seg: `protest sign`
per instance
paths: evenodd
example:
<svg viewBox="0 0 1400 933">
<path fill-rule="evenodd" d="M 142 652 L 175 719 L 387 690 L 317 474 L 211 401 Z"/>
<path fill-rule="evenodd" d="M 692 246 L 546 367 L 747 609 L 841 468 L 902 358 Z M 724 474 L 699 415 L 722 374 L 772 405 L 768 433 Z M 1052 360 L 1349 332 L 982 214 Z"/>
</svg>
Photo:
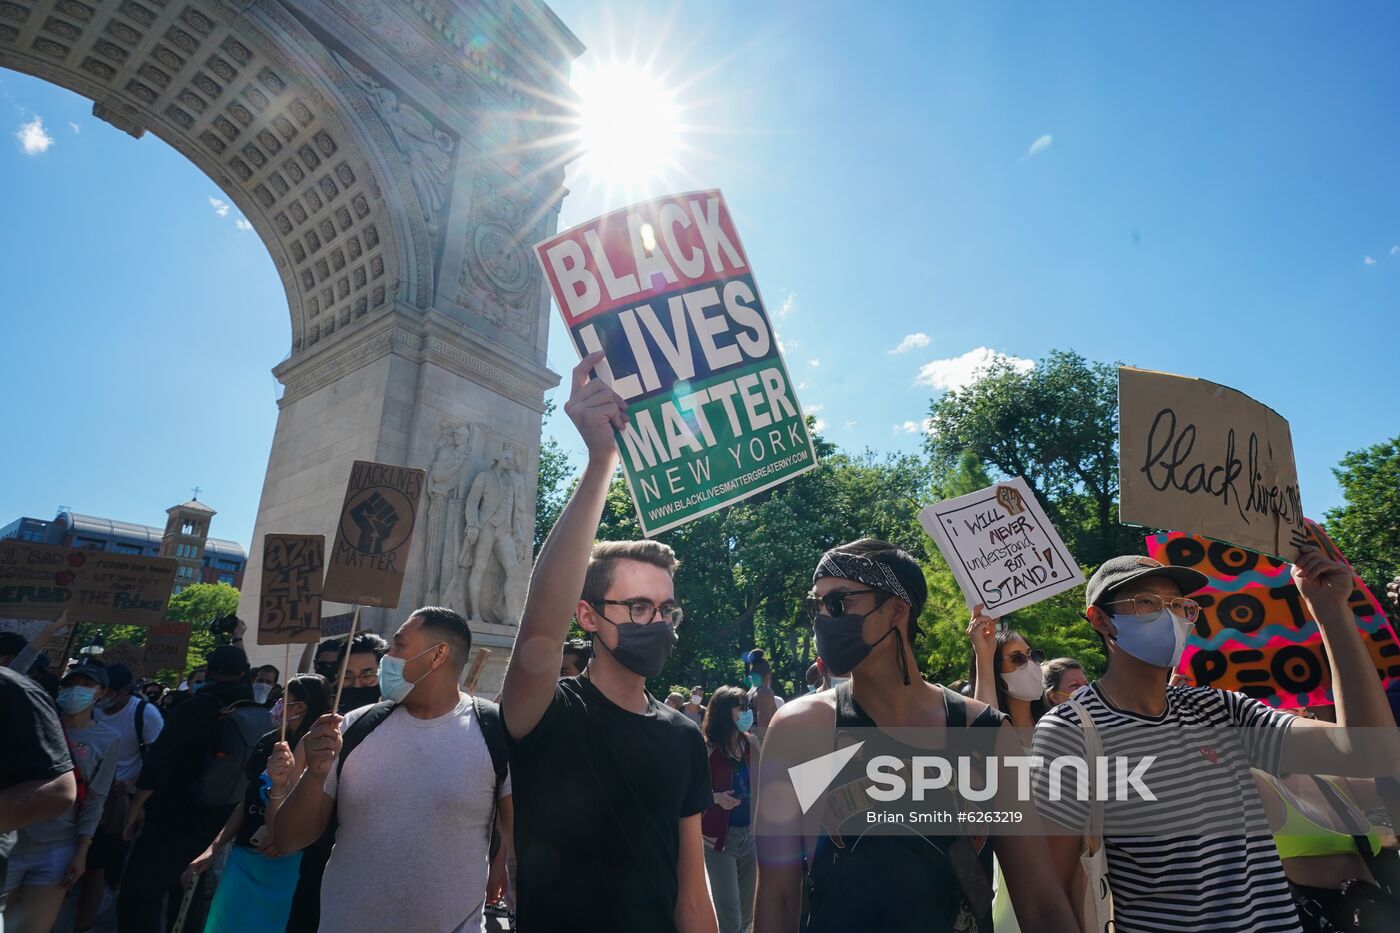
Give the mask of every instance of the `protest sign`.
<svg viewBox="0 0 1400 933">
<path fill-rule="evenodd" d="M 114 554 L 96 550 L 59 547 L 14 540 L 0 541 L 0 613 L 17 617 L 54 619 L 66 610 L 73 621 L 122 624 L 154 624 L 163 620 L 178 566 L 174 559 Z"/>
<path fill-rule="evenodd" d="M 927 533 L 935 540 L 959 584 L 970 608 L 982 603 L 988 616 L 999 617 L 1084 583 L 1083 573 L 1023 479 L 1019 477 L 923 509 L 918 518 Z"/>
<path fill-rule="evenodd" d="M 644 535 L 651 536 L 727 506 L 816 467 L 815 448 L 748 261 L 721 192 L 710 190 L 659 198 L 604 215 L 537 244 L 535 251 L 580 358 L 601 350 L 607 355 L 593 370 L 629 403 L 626 428 L 616 434 L 624 471 Z"/>
<path fill-rule="evenodd" d="M 1210 587 L 1191 596 L 1203 607 L 1182 656 L 1179 669 L 1198 685 L 1236 691 L 1276 707 L 1292 708 L 1333 703 L 1330 674 L 1319 630 L 1291 579 L 1291 565 L 1276 558 L 1200 537 L 1171 533 L 1147 537 L 1148 554 L 1163 563 L 1194 568 L 1211 577 Z M 1377 599 L 1355 574 L 1349 603 L 1364 642 L 1382 682 L 1400 676 L 1400 644 Z M 1331 559 L 1345 562 L 1345 558 L 1318 524 L 1306 521 L 1307 539 Z"/>
<path fill-rule="evenodd" d="M 258 643 L 264 645 L 313 643 L 319 640 L 321 619 L 321 592 L 324 563 L 325 540 L 323 535 L 301 535 L 267 534 L 264 540 L 258 636 Z"/>
<path fill-rule="evenodd" d="M 1306 536 L 1289 423 L 1268 407 L 1235 390 L 1203 380 L 1121 366 L 1119 370 L 1120 444 L 1120 519 L 1126 523 L 1198 534 L 1287 560 L 1296 559 L 1299 544 Z"/>
<path fill-rule="evenodd" d="M 138 645 L 130 641 L 123 640 L 104 646 L 99 658 L 104 665 L 122 664 L 139 677 L 144 665 L 144 646 Z"/>
<path fill-rule="evenodd" d="M 169 622 L 150 626 L 147 631 L 147 638 L 144 655 L 142 677 L 153 677 L 163 671 L 174 671 L 177 676 L 183 675 L 186 667 L 190 635 L 190 627 L 189 623 Z"/>
<path fill-rule="evenodd" d="M 320 625 L 320 634 L 322 638 L 331 638 L 345 635 L 349 632 L 353 619 L 353 611 L 334 615 L 322 617 Z"/>
<path fill-rule="evenodd" d="M 322 594 L 324 600 L 384 608 L 397 608 L 407 566 L 425 474 L 424 470 L 364 461 L 354 461 L 341 514 L 335 534 Z"/>
</svg>

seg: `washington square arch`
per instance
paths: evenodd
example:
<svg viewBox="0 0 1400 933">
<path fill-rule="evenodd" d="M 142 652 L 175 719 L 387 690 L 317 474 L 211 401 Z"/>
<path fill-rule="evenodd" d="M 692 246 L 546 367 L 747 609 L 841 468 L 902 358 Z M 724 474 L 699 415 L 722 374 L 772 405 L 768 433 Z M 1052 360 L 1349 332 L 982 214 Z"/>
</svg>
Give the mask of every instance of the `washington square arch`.
<svg viewBox="0 0 1400 933">
<path fill-rule="evenodd" d="M 0 65 L 50 81 L 93 100 L 93 114 L 132 136 L 155 135 L 196 164 L 250 220 L 273 259 L 287 294 L 293 342 L 274 373 L 283 387 L 238 614 L 256 620 L 263 536 L 267 533 L 333 534 L 352 461 L 369 460 L 424 468 L 427 474 L 400 610 L 364 610 L 363 626 L 390 633 L 416 604 L 447 604 L 469 615 L 476 643 L 493 649 L 481 689 L 495 691 L 513 640 L 530 560 L 543 396 L 559 379 L 544 366 L 550 301 L 529 247 L 556 229 L 566 156 L 559 138 L 569 65 L 583 46 L 539 0 L 0 0 Z M 252 661 L 282 664 L 283 648 L 249 645 Z"/>
</svg>

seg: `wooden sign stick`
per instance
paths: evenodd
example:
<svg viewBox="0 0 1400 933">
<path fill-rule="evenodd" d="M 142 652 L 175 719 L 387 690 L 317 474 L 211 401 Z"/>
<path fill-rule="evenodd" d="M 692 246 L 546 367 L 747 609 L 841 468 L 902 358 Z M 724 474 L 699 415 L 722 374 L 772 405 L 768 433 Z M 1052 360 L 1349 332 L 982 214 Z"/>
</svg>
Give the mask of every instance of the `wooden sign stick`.
<svg viewBox="0 0 1400 933">
<path fill-rule="evenodd" d="M 465 679 L 465 689 L 467 693 L 475 694 L 478 680 L 486 662 L 492 654 L 491 650 L 486 648 L 479 648 L 474 656 Z"/>
<path fill-rule="evenodd" d="M 285 645 L 283 672 L 287 682 L 284 688 L 283 698 L 282 702 L 283 706 L 280 725 L 280 742 L 285 744 L 287 733 L 287 708 L 290 695 L 289 688 L 291 676 L 290 671 L 290 664 L 291 642 Z"/>
<path fill-rule="evenodd" d="M 358 622 L 361 610 L 360 606 L 356 604 L 350 628 L 347 634 L 344 649 L 344 654 L 341 660 L 337 685 L 331 711 L 333 713 L 338 711 L 350 654 L 350 647 L 358 627 Z"/>
</svg>

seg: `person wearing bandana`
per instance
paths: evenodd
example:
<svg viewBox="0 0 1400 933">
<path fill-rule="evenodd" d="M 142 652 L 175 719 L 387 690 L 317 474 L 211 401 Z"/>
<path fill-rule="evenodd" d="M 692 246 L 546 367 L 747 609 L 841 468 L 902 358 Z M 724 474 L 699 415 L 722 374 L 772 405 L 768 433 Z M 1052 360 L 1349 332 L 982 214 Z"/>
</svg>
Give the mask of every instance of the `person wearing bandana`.
<svg viewBox="0 0 1400 933">
<path fill-rule="evenodd" d="M 870 833 L 867 810 L 847 802 L 865 799 L 866 757 L 851 757 L 816 803 L 800 805 L 787 768 L 813 758 L 809 750 L 792 762 L 786 754 L 806 737 L 825 735 L 832 749 L 858 737 L 903 760 L 932 749 L 915 749 L 878 730 L 918 729 L 932 740 L 960 729 L 1001 758 L 1017 753 L 1006 717 L 982 703 L 921 679 L 914 643 L 928 590 L 921 568 L 911 555 L 883 541 L 864 539 L 826 551 L 818 564 L 806 605 L 821 662 L 836 681 L 835 688 L 796 698 L 777 711 L 764 743 L 757 815 L 760 870 L 755 923 L 757 933 L 773 931 L 938 930 L 991 932 L 991 841 L 1004 865 L 1018 914 L 1036 917 L 1035 930 L 1078 931 L 1070 906 L 1051 869 L 1046 841 L 1039 835 L 975 836 L 947 826 L 922 827 L 894 834 Z M 925 796 L 923 806 L 940 813 L 960 806 L 953 793 L 946 789 Z M 800 821 L 803 811 L 822 815 L 822 833 L 815 836 Z M 1000 791 L 989 805 L 1003 811 L 1019 807 Z M 1000 775 L 999 788 L 1014 790 L 1015 779 Z"/>
<path fill-rule="evenodd" d="M 593 543 L 618 459 L 614 430 L 625 426 L 626 404 L 605 381 L 588 376 L 603 354 L 587 356 L 573 371 L 571 397 L 564 407 L 588 447 L 588 465 L 539 554 L 506 676 L 501 703 L 516 799 L 517 915 L 520 930 L 714 932 L 717 919 L 707 886 L 700 817 L 714 803 L 705 744 L 696 723 L 651 695 L 646 682 L 658 678 L 682 631 L 685 614 L 675 597 L 676 558 L 669 546 L 653 541 Z M 580 676 L 557 678 L 571 617 L 591 636 L 593 654 Z"/>
</svg>

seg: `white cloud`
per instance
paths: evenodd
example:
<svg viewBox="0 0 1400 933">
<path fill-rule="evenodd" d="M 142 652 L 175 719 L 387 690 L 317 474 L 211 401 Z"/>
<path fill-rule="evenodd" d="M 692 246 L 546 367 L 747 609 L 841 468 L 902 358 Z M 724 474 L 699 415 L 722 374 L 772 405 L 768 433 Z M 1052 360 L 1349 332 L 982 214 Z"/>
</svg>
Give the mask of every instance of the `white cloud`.
<svg viewBox="0 0 1400 933">
<path fill-rule="evenodd" d="M 820 403 L 809 405 L 805 405 L 805 414 L 816 414 L 824 409 L 824 404 Z"/>
<path fill-rule="evenodd" d="M 1375 265 L 1376 261 L 1371 255 L 1366 255 L 1363 261 L 1365 265 Z"/>
<path fill-rule="evenodd" d="M 785 296 L 783 301 L 777 311 L 777 317 L 782 318 L 786 317 L 796 311 L 799 307 L 796 293 L 792 292 L 788 292 Z"/>
<path fill-rule="evenodd" d="M 71 121 L 68 121 L 68 125 L 71 130 L 74 134 L 79 134 L 81 131 L 81 127 L 77 124 Z"/>
<path fill-rule="evenodd" d="M 41 117 L 35 115 L 32 119 L 21 125 L 15 136 L 19 142 L 21 150 L 27 155 L 36 156 L 45 152 L 53 145 L 54 139 L 45 128 Z"/>
<path fill-rule="evenodd" d="M 230 205 L 221 199 L 210 196 L 208 202 L 218 216 L 223 217 L 228 216 L 230 209 Z"/>
<path fill-rule="evenodd" d="M 850 429 L 856 427 L 858 422 L 854 420 L 844 422 L 844 428 Z"/>
<path fill-rule="evenodd" d="M 893 433 L 926 434 L 931 432 L 933 423 L 931 418 L 926 418 L 921 421 L 906 420 L 902 424 L 894 425 Z"/>
<path fill-rule="evenodd" d="M 927 334 L 920 332 L 905 336 L 897 346 L 889 351 L 890 354 L 901 354 L 913 349 L 922 348 L 928 345 L 931 339 Z"/>
<path fill-rule="evenodd" d="M 814 421 L 813 430 L 819 433 L 825 431 L 829 424 L 824 420 L 819 418 Z"/>
<path fill-rule="evenodd" d="M 1033 157 L 1049 149 L 1053 142 L 1053 136 L 1050 134 L 1043 134 L 1032 142 L 1024 156 L 1018 161 L 1024 161 Z"/>
<path fill-rule="evenodd" d="M 812 358 L 807 361 L 808 365 L 813 368 L 819 368 L 821 364 L 821 360 L 818 358 Z"/>
<path fill-rule="evenodd" d="M 1395 245 L 1390 248 L 1389 255 L 1394 256 L 1400 256 L 1400 245 Z"/>
<path fill-rule="evenodd" d="M 234 222 L 236 229 L 242 232 L 248 232 L 253 230 L 253 225 L 242 216 L 236 218 Z"/>
<path fill-rule="evenodd" d="M 979 347 L 958 357 L 931 361 L 920 368 L 914 383 L 938 390 L 960 390 L 986 376 L 986 370 L 993 364 L 1000 361 L 1008 362 L 1015 371 L 1028 372 L 1034 365 L 1033 361 L 1000 353 L 985 347 Z"/>
</svg>

